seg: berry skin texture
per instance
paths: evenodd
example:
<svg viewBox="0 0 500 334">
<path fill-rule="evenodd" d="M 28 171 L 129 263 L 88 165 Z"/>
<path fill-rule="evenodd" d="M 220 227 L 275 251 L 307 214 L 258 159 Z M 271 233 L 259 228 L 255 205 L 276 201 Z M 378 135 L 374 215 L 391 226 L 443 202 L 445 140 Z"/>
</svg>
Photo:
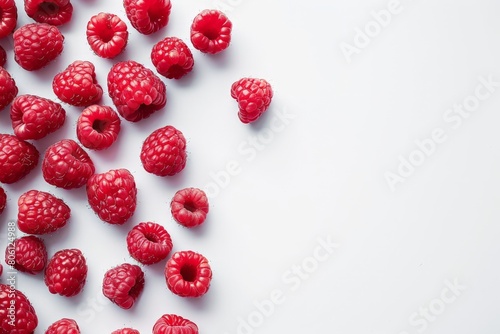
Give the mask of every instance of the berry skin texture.
<svg viewBox="0 0 500 334">
<path fill-rule="evenodd" d="M 172 216 L 180 225 L 190 228 L 198 226 L 204 222 L 209 211 L 209 205 L 207 196 L 203 190 L 196 188 L 185 188 L 176 192 L 170 204 Z"/>
<path fill-rule="evenodd" d="M 50 325 L 48 329 L 45 332 L 45 334 L 79 334 L 81 333 L 77 323 L 74 319 L 64 318 L 57 321 Z"/>
<path fill-rule="evenodd" d="M 186 141 L 181 131 L 177 130 L 175 127 L 168 125 L 154 131 L 147 137 L 142 146 L 140 158 L 144 168 L 147 172 L 160 176 L 172 176 L 182 171 L 185 166 L 187 157 L 186 150 Z"/>
<path fill-rule="evenodd" d="M 30 23 L 19 28 L 13 33 L 14 43 L 14 59 L 22 68 L 28 71 L 34 71 L 43 68 L 59 56 L 63 50 L 64 37 L 56 26 L 51 25 L 44 23 Z"/>
<path fill-rule="evenodd" d="M 158 319 L 154 325 L 153 330 L 153 334 L 198 334 L 198 329 L 197 325 L 193 322 L 180 316 L 172 314 L 165 314 Z"/>
<path fill-rule="evenodd" d="M 66 113 L 60 104 L 52 101 L 48 99 L 33 95 L 20 95 L 15 98 L 12 103 L 10 112 L 10 116 L 15 135 L 22 140 L 36 140 L 41 139 L 61 128 L 65 121 L 66 117 Z"/>
<path fill-rule="evenodd" d="M 238 116 L 242 123 L 251 123 L 257 120 L 268 108 L 271 102 L 273 95 L 273 91 L 271 86 L 265 79 L 247 78 L 242 78 L 231 85 L 231 96 L 238 102 L 239 110 Z"/>
<path fill-rule="evenodd" d="M 5 49 L 1 46 L 0 47 L 0 66 L 2 67 L 4 66 L 6 62 L 7 56 Z"/>
<path fill-rule="evenodd" d="M 191 71 L 194 65 L 194 59 L 192 54 L 188 47 L 181 39 L 174 37 L 166 37 L 154 45 L 152 49 L 151 56 L 152 62 L 159 74 L 169 79 L 179 79 Z"/>
<path fill-rule="evenodd" d="M 69 0 L 24 0 L 24 6 L 26 14 L 31 18 L 37 22 L 41 23 L 45 23 L 57 26 L 64 24 L 70 21 L 73 11 L 73 6 Z"/>
<path fill-rule="evenodd" d="M 132 257 L 143 264 L 148 265 L 157 263 L 166 258 L 170 252 L 173 246 L 171 238 L 169 234 L 164 227 L 156 223 L 150 222 L 143 222 L 133 227 L 127 236 L 127 247 L 129 252 Z"/>
<path fill-rule="evenodd" d="M 124 0 L 123 2 L 126 14 L 132 25 L 139 33 L 147 35 L 156 32 L 168 24 L 171 8 L 171 4 L 170 0 Z"/>
<path fill-rule="evenodd" d="M 5 209 L 7 200 L 7 196 L 4 189 L 1 186 L 0 189 L 0 214 L 3 213 L 4 209 Z"/>
<path fill-rule="evenodd" d="M 19 334 L 33 334 L 38 324 L 38 318 L 34 309 L 30 301 L 21 291 L 16 289 L 12 290 L 8 284 L 0 284 L 0 333 Z M 14 323 L 9 316 L 9 306 L 15 304 L 15 312 Z"/>
<path fill-rule="evenodd" d="M 166 87 L 162 80 L 151 71 L 142 65 L 134 61 L 125 61 L 116 63 L 108 74 L 107 80 L 108 90 L 110 96 L 117 109 L 118 113 L 126 120 L 132 122 L 137 122 L 150 116 L 156 111 L 161 109 L 165 106 L 167 101 L 166 92 Z"/>
<path fill-rule="evenodd" d="M 141 333 L 137 330 L 130 328 L 121 328 L 123 329 L 119 329 L 112 332 L 111 334 L 139 334 Z"/>
<path fill-rule="evenodd" d="M 91 105 L 83 110 L 78 119 L 76 131 L 78 139 L 83 146 L 89 149 L 98 150 L 102 150 L 110 147 L 117 140 L 121 127 L 121 121 L 118 115 L 110 106 Z"/>
<path fill-rule="evenodd" d="M 17 13 L 17 8 L 14 0 L 0 0 L 0 39 L 5 37 L 12 33 L 16 27 L 17 23 L 18 14 Z"/>
<path fill-rule="evenodd" d="M 44 281 L 51 294 L 58 294 L 67 297 L 71 297 L 80 293 L 84 286 L 86 281 L 88 268 L 87 267 L 86 260 L 81 251 L 77 249 L 64 249 L 55 253 L 48 263 L 45 272 Z"/>
<path fill-rule="evenodd" d="M 43 240 L 35 236 L 29 235 L 31 236 L 24 236 L 16 240 L 12 243 L 9 243 L 6 249 L 5 256 L 5 262 L 11 265 L 13 260 L 13 267 L 18 271 L 33 274 L 43 271 L 47 263 L 47 251 Z"/>
<path fill-rule="evenodd" d="M 173 255 L 167 262 L 165 269 L 165 275 L 167 286 L 171 292 L 182 297 L 199 297 L 205 294 L 209 289 L 212 276 L 212 272 L 207 259 L 202 255 L 192 251 L 180 251 L 173 254 Z"/>
<path fill-rule="evenodd" d="M 139 266 L 126 263 L 120 265 L 107 271 L 104 277 L 102 291 L 105 296 L 118 306 L 124 309 L 129 309 L 132 307 L 143 290 L 145 285 L 144 274 L 142 270 Z"/>
<path fill-rule="evenodd" d="M 86 187 L 88 201 L 91 207 L 101 220 L 110 224 L 122 225 L 132 217 L 135 211 L 136 205 L 137 189 L 133 175 L 126 169 L 115 169 L 104 173 L 93 175 L 88 181 Z"/>
<path fill-rule="evenodd" d="M 46 182 L 54 186 L 66 189 L 81 188 L 95 172 L 94 164 L 88 154 L 72 139 L 64 139 L 49 146 L 44 155 L 42 163 L 42 175 Z"/>
<path fill-rule="evenodd" d="M 128 41 L 128 32 L 126 24 L 116 15 L 108 13 L 102 13 L 92 16 L 87 25 L 86 36 L 89 44 L 94 53 L 100 57 L 110 59 L 115 57 L 122 53 L 126 46 Z"/>
<path fill-rule="evenodd" d="M 32 144 L 17 138 L 16 136 L 8 134 L 0 134 L 0 182 L 8 184 L 14 183 L 20 180 L 30 173 L 38 164 L 39 158 L 39 152 Z"/>
<path fill-rule="evenodd" d="M 81 106 L 85 107 L 97 103 L 102 97 L 103 93 L 103 89 L 97 82 L 94 65 L 88 61 L 75 61 L 68 66 L 64 71 L 56 75 L 53 80 L 53 90 L 57 97 L 64 102 L 74 106 Z"/>
<path fill-rule="evenodd" d="M 190 36 L 193 47 L 204 53 L 212 54 L 216 54 L 224 50 L 229 46 L 231 38 L 232 23 L 222 11 L 205 9 L 195 17 L 192 23 Z"/>
<path fill-rule="evenodd" d="M 9 103 L 11 103 L 18 93 L 18 89 L 16 85 L 15 81 L 8 72 L 7 70 L 0 66 L 0 110 L 4 109 Z"/>
</svg>

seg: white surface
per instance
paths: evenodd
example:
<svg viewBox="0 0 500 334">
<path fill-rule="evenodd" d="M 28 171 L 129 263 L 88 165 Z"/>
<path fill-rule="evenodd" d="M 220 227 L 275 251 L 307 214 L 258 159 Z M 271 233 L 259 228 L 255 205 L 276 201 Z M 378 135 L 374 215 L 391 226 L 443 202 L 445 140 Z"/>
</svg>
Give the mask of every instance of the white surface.
<svg viewBox="0 0 500 334">
<path fill-rule="evenodd" d="M 68 191 L 54 188 L 42 180 L 40 167 L 18 184 L 5 186 L 9 199 L 2 226 L 17 216 L 16 200 L 21 193 L 32 188 L 48 191 L 65 200 L 73 210 L 71 221 L 58 233 L 44 237 L 50 255 L 62 248 L 79 247 L 88 259 L 88 280 L 83 293 L 71 299 L 49 294 L 41 276 L 17 275 L 18 288 L 27 294 L 39 314 L 38 333 L 43 333 L 50 323 L 65 316 L 76 319 L 83 333 L 107 333 L 127 325 L 149 334 L 154 323 L 163 313 L 176 313 L 195 321 L 203 334 L 330 333 L 355 334 L 473 333 L 492 334 L 500 332 L 499 303 L 500 177 L 499 123 L 500 93 L 498 89 L 455 129 L 443 117 L 447 110 L 474 93 L 481 75 L 500 81 L 499 2 L 492 0 L 401 1 L 390 23 L 348 62 L 341 51 L 342 42 L 353 44 L 357 29 L 373 22 L 372 12 L 393 6 L 394 1 L 272 1 L 258 0 L 174 1 L 169 26 L 153 36 L 142 36 L 130 26 L 119 1 L 74 1 L 74 19 L 61 29 L 65 37 L 65 50 L 58 60 L 39 72 L 26 73 L 13 60 L 11 39 L 0 40 L 9 53 L 7 68 L 19 85 L 19 94 L 33 93 L 56 100 L 50 83 L 54 75 L 76 59 L 89 60 L 96 64 L 98 81 L 106 88 L 106 75 L 113 62 L 95 57 L 85 42 L 85 26 L 89 17 L 101 11 L 113 12 L 126 21 L 131 36 L 126 53 L 117 59 L 133 59 L 153 68 L 148 56 L 152 45 L 166 35 L 178 36 L 188 43 L 191 20 L 201 9 L 223 7 L 234 24 L 232 46 L 219 56 L 209 57 L 194 50 L 195 70 L 182 81 L 167 81 L 168 101 L 166 108 L 138 124 L 124 122 L 117 143 L 106 152 L 89 152 L 99 172 L 121 167 L 131 170 L 139 187 L 137 212 L 125 226 L 110 226 L 100 221 L 88 206 L 84 189 Z M 136 263 L 126 252 L 125 235 L 132 226 L 144 220 L 162 223 L 173 237 L 174 250 L 193 249 L 210 259 L 214 275 L 210 292 L 198 300 L 183 299 L 168 292 L 163 275 L 163 263 L 145 268 L 146 288 L 132 310 L 122 310 L 103 299 L 100 288 L 104 271 L 122 262 Z M 142 142 L 151 131 L 169 123 L 183 131 L 188 141 L 188 167 L 177 177 L 161 178 L 145 173 L 138 158 Z M 231 83 L 244 76 L 266 77 L 272 84 L 276 95 L 266 116 L 252 127 L 238 121 L 236 104 L 229 93 Z M 168 204 L 175 191 L 191 185 L 212 191 L 210 216 L 203 227 L 192 231 L 179 227 L 170 216 Z M 398 168 L 399 154 L 407 159 L 418 148 L 414 142 L 429 137 L 439 127 L 447 138 L 393 193 L 383 175 Z M 41 152 L 58 139 L 75 137 L 75 123 L 80 109 L 65 105 L 68 118 L 64 128 L 35 144 Z M 237 163 L 236 173 L 216 192 L 213 176 Z M 0 113 L 0 131 L 12 133 L 7 109 Z M 330 255 L 318 248 L 328 237 L 340 245 Z M 254 303 L 273 297 L 278 303 L 261 313 Z M 30 23 L 19 0 L 19 24 Z M 453 282 L 466 286 L 465 290 L 446 290 Z M 299 273 L 293 265 L 305 265 L 311 274 Z M 290 115 L 285 125 L 276 118 L 284 114 Z M 107 95 L 102 103 L 111 104 Z"/>
</svg>

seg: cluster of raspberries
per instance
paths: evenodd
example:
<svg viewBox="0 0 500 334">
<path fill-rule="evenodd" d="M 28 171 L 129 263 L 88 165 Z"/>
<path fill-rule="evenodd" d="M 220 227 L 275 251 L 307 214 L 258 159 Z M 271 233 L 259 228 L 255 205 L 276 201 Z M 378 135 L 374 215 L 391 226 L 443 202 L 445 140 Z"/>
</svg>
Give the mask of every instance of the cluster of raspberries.
<svg viewBox="0 0 500 334">
<path fill-rule="evenodd" d="M 42 177 L 49 185 L 67 190 L 81 188 L 86 190 L 88 205 L 103 222 L 121 226 L 133 216 L 136 209 L 137 186 L 133 174 L 124 167 L 97 173 L 93 160 L 86 149 L 95 151 L 108 149 L 117 141 L 123 120 L 132 123 L 139 122 L 166 106 L 167 101 L 165 79 L 181 79 L 193 70 L 194 58 L 189 46 L 178 37 L 165 37 L 153 45 L 150 56 L 155 72 L 144 65 L 131 60 L 114 62 L 107 76 L 107 92 L 115 106 L 99 104 L 105 91 L 96 78 L 96 68 L 91 61 L 75 60 L 52 78 L 52 89 L 60 102 L 32 94 L 19 95 L 15 80 L 5 68 L 7 53 L 0 45 L 0 110 L 9 109 L 13 133 L 0 133 L 0 182 L 6 185 L 18 182 L 40 166 Z M 42 236 L 63 229 L 70 220 L 71 210 L 64 200 L 44 191 L 29 189 L 17 199 L 17 227 L 25 236 L 11 239 L 5 251 L 5 261 L 13 270 L 32 275 L 41 274 L 50 293 L 66 297 L 77 296 L 85 286 L 88 270 L 87 261 L 81 250 L 74 248 L 62 249 L 49 256 Z M 59 27 L 69 22 L 74 14 L 70 0 L 24 0 L 24 11 L 33 22 L 17 27 L 18 9 L 14 0 L 0 0 L 0 39 L 13 38 L 13 60 L 25 71 L 37 71 L 56 60 L 64 50 L 64 37 Z M 202 297 L 209 289 L 213 274 L 209 262 L 203 255 L 190 250 L 171 253 L 173 246 L 171 236 L 163 226 L 155 222 L 143 221 L 131 228 L 126 237 L 126 245 L 130 256 L 142 265 L 151 265 L 166 260 L 164 273 L 167 289 L 180 297 Z M 163 177 L 176 175 L 185 168 L 187 159 L 185 135 L 172 125 L 165 125 L 150 133 L 143 142 L 140 154 L 140 160 L 146 172 Z M 112 59 L 121 54 L 127 46 L 129 35 L 127 24 L 115 14 L 100 12 L 90 18 L 86 28 L 86 40 L 97 57 Z M 194 49 L 209 55 L 220 53 L 230 46 L 232 23 L 220 10 L 205 9 L 193 19 L 190 29 L 190 41 Z M 124 262 L 108 270 L 102 279 L 102 294 L 122 309 L 131 309 L 143 290 L 146 276 L 139 265 Z M 31 334 L 38 325 L 37 314 L 25 294 L 9 285 L 0 284 L 0 333 Z M 269 108 L 273 94 L 272 86 L 264 79 L 246 77 L 233 82 L 229 92 L 238 104 L 238 117 L 243 124 L 255 122 Z M 132 27 L 140 34 L 151 35 L 168 25 L 172 5 L 170 0 L 122 0 L 126 15 Z M 170 201 L 170 208 L 173 219 L 185 228 L 194 228 L 204 223 L 209 210 L 208 198 L 203 190 L 191 187 L 178 190 Z M 82 108 L 76 124 L 76 140 L 69 138 L 54 142 L 41 154 L 33 143 L 62 128 L 66 120 L 65 105 Z M 198 334 L 198 328 L 194 322 L 174 314 L 164 314 L 153 326 L 153 334 Z M 80 330 L 75 319 L 63 318 L 51 324 L 45 333 L 79 334 Z M 4 211 L 7 201 L 7 193 L 0 186 L 0 214 Z M 113 334 L 139 334 L 134 328 L 117 329 Z M 15 324 L 9 321 L 9 306 L 14 303 L 16 308 Z"/>
</svg>

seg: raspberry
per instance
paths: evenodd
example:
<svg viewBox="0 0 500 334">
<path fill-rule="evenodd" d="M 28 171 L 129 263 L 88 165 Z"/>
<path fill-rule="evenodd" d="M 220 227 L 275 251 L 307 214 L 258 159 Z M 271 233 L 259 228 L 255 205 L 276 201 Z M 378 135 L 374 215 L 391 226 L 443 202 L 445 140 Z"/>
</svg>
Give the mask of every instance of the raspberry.
<svg viewBox="0 0 500 334">
<path fill-rule="evenodd" d="M 135 213 L 137 190 L 133 175 L 126 169 L 116 169 L 100 174 L 96 174 L 89 178 L 86 186 L 88 201 L 91 207 L 101 220 L 111 224 L 122 225 Z"/>
<path fill-rule="evenodd" d="M 194 48 L 204 53 L 215 54 L 224 50 L 230 45 L 232 24 L 225 14 L 218 10 L 213 10 L 205 9 L 195 17 L 191 26 L 190 38 Z"/>
<path fill-rule="evenodd" d="M 14 183 L 25 177 L 27 175 L 38 165 L 39 157 L 39 152 L 32 144 L 19 139 L 15 136 L 7 134 L 0 134 L 0 182 L 8 184 Z"/>
<path fill-rule="evenodd" d="M 47 262 L 47 251 L 43 240 L 35 236 L 24 236 L 11 243 L 9 243 L 6 249 L 5 256 L 5 261 L 15 268 L 17 271 L 33 274 L 43 271 Z"/>
<path fill-rule="evenodd" d="M 83 146 L 90 149 L 99 150 L 105 149 L 111 146 L 116 140 L 120 131 L 121 123 L 119 116 L 111 107 L 96 105 L 92 105 L 83 110 L 77 121 L 77 127 L 76 131 L 78 139 Z"/>
<path fill-rule="evenodd" d="M 0 67 L 4 67 L 6 62 L 7 56 L 5 49 L 1 46 L 0 47 Z"/>
<path fill-rule="evenodd" d="M 130 328 L 121 328 L 123 329 L 119 329 L 112 332 L 111 334 L 139 334 L 141 333 L 137 330 Z"/>
<path fill-rule="evenodd" d="M 12 33 L 16 27 L 18 15 L 17 14 L 17 8 L 14 0 L 0 0 L 0 39 L 5 37 Z"/>
<path fill-rule="evenodd" d="M 89 45 L 96 55 L 103 58 L 113 58 L 120 54 L 126 47 L 128 40 L 128 32 L 126 24 L 116 15 L 108 13 L 102 13 L 92 16 L 87 25 L 86 35 Z"/>
<path fill-rule="evenodd" d="M 152 62 L 159 74 L 160 74 L 170 79 L 179 79 L 191 71 L 194 64 L 193 56 L 187 45 L 180 39 L 175 37 L 166 37 L 154 45 L 152 49 L 151 56 Z"/>
<path fill-rule="evenodd" d="M 107 80 L 109 94 L 113 101 L 120 115 L 127 120 L 132 122 L 136 122 L 148 117 L 156 111 L 163 108 L 166 104 L 166 85 L 153 72 L 142 65 L 134 61 L 125 61 L 114 64 L 108 75 Z"/>
<path fill-rule="evenodd" d="M 142 146 L 140 158 L 144 168 L 147 172 L 160 176 L 171 176 L 176 174 L 184 169 L 186 162 L 186 141 L 181 131 L 178 130 L 172 126 L 168 125 L 154 131 L 147 137 Z"/>
<path fill-rule="evenodd" d="M 32 334 L 35 330 L 38 324 L 38 319 L 34 308 L 26 296 L 19 290 L 13 289 L 7 284 L 0 284 L 0 333 L 19 334 Z M 15 314 L 12 314 L 9 308 L 11 305 L 15 305 Z M 14 318 L 9 316 L 14 315 Z"/>
<path fill-rule="evenodd" d="M 175 220 L 180 224 L 186 227 L 191 228 L 202 224 L 205 220 L 209 210 L 208 198 L 203 190 L 196 188 L 185 188 L 176 192 L 171 202 L 171 213 Z"/>
<path fill-rule="evenodd" d="M 172 314 L 164 314 L 161 318 L 156 321 L 153 328 L 153 334 L 198 334 L 198 329 L 197 325 L 193 322 L 180 316 Z"/>
<path fill-rule="evenodd" d="M 5 192 L 3 188 L 1 186 L 0 189 L 0 214 L 3 213 L 4 210 L 6 206 L 7 197 Z"/>
<path fill-rule="evenodd" d="M 89 178 L 94 174 L 95 170 L 94 164 L 88 154 L 72 139 L 65 139 L 52 144 L 46 151 L 42 163 L 42 173 L 46 182 L 57 187 L 68 189 L 79 188 L 86 184 Z"/>
<path fill-rule="evenodd" d="M 34 71 L 42 68 L 47 65 L 55 59 L 62 53 L 64 37 L 56 26 L 51 25 L 44 23 L 31 23 L 23 26 L 16 30 L 13 35 L 14 39 L 14 60 L 24 69 L 30 71 Z"/>
<path fill-rule="evenodd" d="M 159 262 L 167 257 L 173 246 L 171 238 L 169 234 L 163 226 L 152 222 L 143 222 L 133 227 L 127 236 L 127 247 L 129 252 L 132 257 L 143 264 L 150 265 Z"/>
<path fill-rule="evenodd" d="M 273 96 L 273 91 L 271 86 L 265 79 L 247 78 L 242 78 L 231 85 L 231 96 L 238 102 L 239 110 L 238 116 L 242 123 L 250 123 L 255 121 L 266 111 L 270 104 Z"/>
<path fill-rule="evenodd" d="M 130 309 L 133 305 L 143 290 L 145 282 L 143 272 L 139 266 L 126 263 L 120 265 L 107 271 L 104 277 L 102 290 L 104 295 L 114 303 L 124 309 Z"/>
<path fill-rule="evenodd" d="M 63 318 L 51 324 L 45 332 L 45 334 L 80 334 L 80 330 L 76 321 L 72 319 L 67 318 Z"/>
<path fill-rule="evenodd" d="M 73 11 L 73 7 L 69 0 L 24 0 L 24 7 L 27 15 L 31 18 L 37 22 L 41 23 L 45 23 L 57 26 L 61 25 L 70 21 Z"/>
<path fill-rule="evenodd" d="M 208 261 L 203 255 L 190 251 L 180 251 L 173 254 L 172 258 L 168 260 L 165 269 L 165 275 L 167 286 L 171 292 L 182 297 L 199 297 L 205 294 L 209 289 L 212 276 L 212 272 Z"/>
<path fill-rule="evenodd" d="M 139 33 L 147 35 L 154 33 L 164 27 L 168 24 L 171 8 L 171 4 L 170 0 L 124 0 L 124 6 L 126 14 L 132 25 Z"/>
<path fill-rule="evenodd" d="M 103 93 L 103 89 L 97 82 L 94 65 L 88 61 L 75 61 L 68 66 L 65 70 L 54 77 L 52 85 L 54 92 L 59 99 L 64 102 L 74 106 L 81 106 L 85 107 L 98 102 L 102 97 Z"/>
<path fill-rule="evenodd" d="M 16 97 L 11 104 L 10 116 L 15 135 L 19 138 L 25 140 L 35 140 L 43 138 L 47 135 L 56 131 L 65 123 L 66 113 L 61 105 L 48 99 L 33 95 L 22 95 Z"/>
<path fill-rule="evenodd" d="M 50 293 L 68 297 L 74 296 L 81 292 L 85 284 L 88 270 L 85 258 L 80 250 L 76 249 L 64 249 L 55 253 L 49 262 L 45 271 L 44 281 L 50 292 Z"/>
<path fill-rule="evenodd" d="M 4 109 L 14 99 L 18 93 L 18 89 L 16 85 L 15 81 L 10 75 L 4 68 L 0 66 L 0 110 Z"/>
</svg>

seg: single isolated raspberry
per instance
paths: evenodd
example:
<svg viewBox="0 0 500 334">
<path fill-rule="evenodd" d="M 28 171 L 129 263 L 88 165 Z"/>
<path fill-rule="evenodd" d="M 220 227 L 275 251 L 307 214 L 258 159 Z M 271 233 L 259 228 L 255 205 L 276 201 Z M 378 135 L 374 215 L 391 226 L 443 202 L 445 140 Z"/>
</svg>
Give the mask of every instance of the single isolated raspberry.
<svg viewBox="0 0 500 334">
<path fill-rule="evenodd" d="M 136 206 L 137 189 L 133 175 L 126 169 L 117 169 L 99 174 L 95 174 L 89 178 L 86 187 L 88 201 L 91 207 L 101 220 L 110 224 L 122 225 L 134 214 Z"/>
<path fill-rule="evenodd" d="M 3 188 L 1 186 L 0 189 L 0 214 L 3 213 L 4 209 L 5 209 L 7 200 L 7 196 Z"/>
<path fill-rule="evenodd" d="M 31 274 L 35 274 L 43 271 L 47 263 L 47 251 L 43 240 L 35 236 L 29 235 L 31 236 L 24 236 L 15 240 L 7 246 L 5 254 L 5 262 L 19 271 Z"/>
<path fill-rule="evenodd" d="M 39 153 L 35 146 L 30 143 L 20 139 L 13 135 L 7 134 L 0 134 L 0 182 L 8 184 L 14 183 L 25 177 L 27 175 L 38 165 L 39 157 Z"/>
<path fill-rule="evenodd" d="M 79 188 L 86 184 L 89 178 L 94 174 L 95 170 L 94 164 L 88 154 L 72 139 L 64 139 L 53 144 L 46 150 L 42 163 L 42 173 L 46 182 L 57 187 L 68 189 Z"/>
<path fill-rule="evenodd" d="M 205 9 L 195 17 L 191 26 L 190 38 L 194 48 L 204 53 L 215 54 L 224 50 L 229 46 L 231 38 L 232 23 L 231 22 L 224 13 L 218 10 L 213 10 Z"/>
<path fill-rule="evenodd" d="M 173 246 L 171 238 L 169 234 L 164 227 L 156 223 L 150 222 L 141 222 L 141 223 L 133 227 L 127 236 L 127 247 L 129 252 L 132 257 L 143 264 L 148 265 L 157 263 L 166 258 L 170 252 Z"/>
<path fill-rule="evenodd" d="M 0 66 L 0 110 L 4 109 L 9 103 L 11 103 L 18 93 L 18 89 L 16 85 L 15 81 L 11 76 L 7 70 Z"/>
<path fill-rule="evenodd" d="M 81 292 L 86 282 L 88 268 L 87 267 L 86 260 L 81 251 L 77 249 L 64 249 L 55 253 L 48 263 L 45 272 L 44 281 L 50 292 L 50 293 L 68 297 L 74 296 Z"/>
<path fill-rule="evenodd" d="M 70 0 L 24 0 L 24 6 L 26 14 L 31 18 L 37 22 L 41 23 L 45 23 L 57 26 L 64 24 L 70 21 L 73 11 L 73 7 Z"/>
<path fill-rule="evenodd" d="M 239 110 L 238 116 L 242 123 L 250 123 L 256 121 L 268 108 L 271 102 L 273 95 L 273 91 L 271 86 L 265 79 L 247 78 L 242 78 L 231 85 L 231 96 L 238 102 Z"/>
<path fill-rule="evenodd" d="M 41 139 L 61 128 L 65 121 L 66 117 L 66 113 L 60 104 L 45 98 L 34 95 L 20 95 L 15 98 L 12 103 L 10 112 L 10 116 L 14 132 L 17 137 L 23 140 L 36 140 Z"/>
<path fill-rule="evenodd" d="M 102 13 L 92 16 L 87 25 L 86 36 L 89 44 L 94 53 L 100 57 L 110 59 L 115 57 L 122 53 L 126 46 L 128 41 L 128 34 L 127 25 L 116 14 L 105 13 L 101 12 Z"/>
<path fill-rule="evenodd" d="M 160 74 L 170 79 L 178 79 L 192 71 L 194 64 L 194 59 L 192 53 L 186 44 L 181 39 L 174 37 L 166 37 L 154 45 L 152 49 L 151 56 L 152 62 L 159 74 Z"/>
<path fill-rule="evenodd" d="M 205 294 L 209 289 L 212 276 L 212 272 L 208 260 L 201 254 L 191 251 L 180 251 L 173 254 L 172 258 L 168 260 L 165 269 L 165 275 L 167 286 L 171 292 L 182 297 L 199 297 Z"/>
<path fill-rule="evenodd" d="M 165 314 L 159 318 L 154 325 L 153 330 L 153 334 L 198 334 L 198 329 L 197 325 L 193 322 L 187 319 L 177 315 L 173 314 Z"/>
<path fill-rule="evenodd" d="M 30 71 L 34 71 L 42 68 L 47 65 L 59 56 L 63 50 L 64 37 L 56 26 L 44 23 L 30 23 L 19 28 L 13 33 L 14 43 L 14 60 L 24 69 Z"/>
<path fill-rule="evenodd" d="M 140 158 L 144 168 L 147 172 L 160 176 L 172 176 L 182 171 L 185 166 L 187 157 L 186 150 L 186 141 L 181 131 L 177 130 L 175 127 L 168 125 L 154 131 L 147 137 L 142 146 Z"/>
<path fill-rule="evenodd" d="M 174 219 L 180 224 L 186 227 L 191 228 L 199 225 L 204 222 L 209 211 L 209 205 L 207 196 L 203 190 L 196 188 L 185 188 L 177 191 L 172 199 L 170 206 L 171 206 L 171 212 Z"/>
<path fill-rule="evenodd" d="M 132 25 L 139 33 L 147 35 L 154 33 L 164 27 L 168 24 L 171 8 L 171 4 L 170 0 L 124 0 L 123 2 L 126 14 Z"/>
<path fill-rule="evenodd" d="M 144 274 L 142 270 L 139 266 L 126 263 L 124 263 L 107 271 L 104 277 L 102 291 L 105 296 L 118 306 L 124 309 L 129 309 L 132 307 L 143 290 L 145 285 Z"/>
<path fill-rule="evenodd" d="M 18 14 L 17 13 L 17 8 L 14 0 L 0 0 L 0 39 L 5 37 L 12 33 L 16 27 L 17 23 Z"/>
<path fill-rule="evenodd" d="M 79 327 L 77 323 L 74 319 L 64 318 L 52 323 L 45 332 L 45 334 L 79 334 L 81 333 Z"/>
<path fill-rule="evenodd" d="M 5 49 L 1 46 L 0 47 L 0 67 L 4 67 L 6 62 L 7 56 Z"/>
<path fill-rule="evenodd" d="M 77 121 L 77 127 L 76 129 L 77 137 L 81 144 L 88 149 L 101 150 L 108 148 L 116 141 L 121 128 L 121 121 L 117 113 L 110 106 L 91 105 L 83 110 Z"/>
<path fill-rule="evenodd" d="M 0 333 L 19 334 L 33 334 L 38 324 L 38 319 L 34 308 L 29 300 L 21 291 L 16 289 L 12 286 L 5 284 L 0 284 Z"/>
<path fill-rule="evenodd" d="M 139 334 L 141 333 L 137 330 L 130 328 L 121 328 L 123 329 L 119 329 L 112 332 L 111 334 Z"/>
<path fill-rule="evenodd" d="M 149 69 L 134 61 L 123 61 L 115 64 L 111 69 L 108 75 L 107 80 L 109 94 L 113 101 L 120 115 L 128 121 L 136 122 L 148 117 L 156 111 L 162 109 L 166 104 L 167 99 L 166 94 L 166 87 L 162 80 Z"/>
</svg>

